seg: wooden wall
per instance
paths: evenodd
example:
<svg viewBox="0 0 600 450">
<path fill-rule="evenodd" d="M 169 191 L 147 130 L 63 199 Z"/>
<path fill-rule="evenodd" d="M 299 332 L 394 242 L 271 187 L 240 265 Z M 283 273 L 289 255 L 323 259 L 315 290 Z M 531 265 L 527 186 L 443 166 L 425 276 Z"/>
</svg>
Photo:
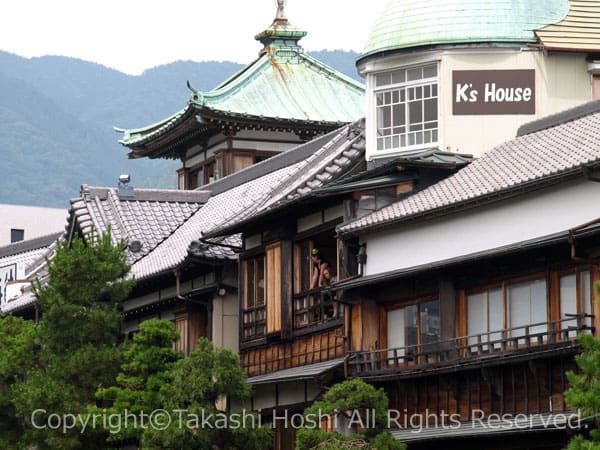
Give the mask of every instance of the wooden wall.
<svg viewBox="0 0 600 450">
<path fill-rule="evenodd" d="M 458 373 L 391 381 L 381 383 L 390 399 L 390 408 L 400 412 L 400 423 L 414 414 L 430 415 L 430 422 L 434 421 L 433 416 L 443 414 L 460 414 L 460 421 L 470 421 L 479 409 L 486 414 L 531 414 L 564 411 L 568 409 L 564 402 L 563 394 L 568 382 L 564 372 L 575 367 L 571 357 L 534 360 L 523 363 L 462 371 Z"/>
<path fill-rule="evenodd" d="M 344 356 L 344 341 L 341 327 L 327 332 L 295 339 L 291 342 L 280 342 L 269 346 L 243 351 L 241 357 L 243 366 L 248 376 L 253 376 L 304 365 L 326 361 Z"/>
</svg>

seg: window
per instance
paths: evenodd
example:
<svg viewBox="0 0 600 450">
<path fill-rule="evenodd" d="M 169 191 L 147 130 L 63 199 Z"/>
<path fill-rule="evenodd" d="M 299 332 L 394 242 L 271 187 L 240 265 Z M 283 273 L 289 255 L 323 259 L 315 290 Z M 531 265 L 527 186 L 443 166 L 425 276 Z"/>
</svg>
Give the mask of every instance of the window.
<svg viewBox="0 0 600 450">
<path fill-rule="evenodd" d="M 440 327 L 439 300 L 437 300 L 427 302 L 391 310 L 387 314 L 387 346 L 391 349 L 397 348 L 402 349 L 395 354 L 402 356 L 419 353 L 416 347 L 420 345 L 424 346 L 437 343 L 440 338 Z"/>
<path fill-rule="evenodd" d="M 509 328 L 523 327 L 533 324 L 542 324 L 529 328 L 529 334 L 543 333 L 547 331 L 547 298 L 546 279 L 527 282 L 507 286 L 507 312 Z M 522 336 L 526 334 L 526 328 L 519 328 L 511 331 L 511 336 Z"/>
<path fill-rule="evenodd" d="M 195 189 L 197 188 L 213 182 L 216 180 L 215 174 L 216 168 L 216 164 L 214 160 L 212 162 L 205 164 L 199 168 L 189 172 L 188 189 Z"/>
<path fill-rule="evenodd" d="M 467 309 L 468 313 L 467 322 L 468 326 L 467 333 L 469 335 L 468 344 L 470 345 L 479 344 L 479 338 L 483 342 L 496 341 L 502 339 L 502 333 L 498 331 L 503 330 L 503 300 L 502 289 L 495 289 L 467 296 Z M 492 346 L 496 347 L 500 345 L 499 343 Z M 484 346 L 483 350 L 487 350 L 487 346 Z M 482 335 L 480 338 L 476 335 Z"/>
<path fill-rule="evenodd" d="M 243 332 L 243 339 L 249 339 L 264 336 L 265 332 L 265 261 L 264 256 L 246 260 L 243 263 L 244 291 Z"/>
<path fill-rule="evenodd" d="M 428 65 L 387 72 L 375 75 L 376 128 L 377 126 L 376 143 L 377 150 L 387 150 L 408 148 L 420 146 L 430 146 L 438 141 L 438 87 L 437 64 Z"/>
<path fill-rule="evenodd" d="M 580 325 L 590 325 L 588 318 L 592 315 L 592 310 L 591 279 L 590 271 L 583 271 L 561 276 L 559 280 L 560 312 L 560 329 L 574 329 L 575 331 L 568 333 L 569 338 L 575 337 Z M 583 319 L 577 317 L 585 316 Z"/>
<path fill-rule="evenodd" d="M 11 232 L 11 243 L 19 242 L 24 240 L 24 230 L 22 229 L 11 229 L 10 234 Z"/>
<path fill-rule="evenodd" d="M 382 208 L 394 202 L 397 197 L 397 189 L 395 185 L 391 187 L 388 187 L 365 191 L 360 192 L 360 197 L 357 202 L 356 217 L 361 217 L 368 213 Z"/>
</svg>

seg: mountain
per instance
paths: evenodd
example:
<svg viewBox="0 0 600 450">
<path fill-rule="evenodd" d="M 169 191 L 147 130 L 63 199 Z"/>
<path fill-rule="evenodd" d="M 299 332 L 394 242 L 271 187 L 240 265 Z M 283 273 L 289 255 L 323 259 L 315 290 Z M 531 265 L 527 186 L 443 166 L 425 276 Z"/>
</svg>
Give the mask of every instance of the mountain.
<svg viewBox="0 0 600 450">
<path fill-rule="evenodd" d="M 202 62 L 180 61 L 146 70 L 142 75 L 133 76 L 93 63 L 73 58 L 50 56 L 28 59 L 12 54 L 0 51 L 0 171 L 0 203 L 4 203 L 59 207 L 66 207 L 69 198 L 77 196 L 81 184 L 114 185 L 120 173 L 129 173 L 136 187 L 175 187 L 178 161 L 127 159 L 127 149 L 118 144 L 119 134 L 114 132 L 113 127 L 136 128 L 159 121 L 184 107 L 190 94 L 186 84 L 187 79 L 198 90 L 210 90 L 240 69 L 242 65 L 230 62 Z M 356 53 L 336 50 L 309 53 L 314 57 L 355 79 L 359 79 L 354 64 Z"/>
</svg>

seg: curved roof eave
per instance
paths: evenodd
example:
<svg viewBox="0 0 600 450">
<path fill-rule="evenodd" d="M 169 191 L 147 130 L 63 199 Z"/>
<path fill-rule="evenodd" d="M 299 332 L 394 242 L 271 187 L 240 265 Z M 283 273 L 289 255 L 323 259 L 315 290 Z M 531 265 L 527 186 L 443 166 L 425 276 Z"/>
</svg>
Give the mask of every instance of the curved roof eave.
<svg viewBox="0 0 600 450">
<path fill-rule="evenodd" d="M 526 39 L 517 40 L 510 38 L 505 39 L 483 40 L 463 40 L 451 39 L 434 43 L 430 42 L 424 42 L 413 45 L 403 47 L 391 46 L 360 54 L 356 58 L 356 64 L 357 66 L 366 60 L 381 55 L 385 55 L 397 54 L 408 51 L 415 52 L 422 50 L 440 49 L 441 48 L 446 49 L 452 47 L 479 46 L 491 47 L 524 46 L 530 44 L 536 43 L 537 39 L 524 40 Z"/>
</svg>

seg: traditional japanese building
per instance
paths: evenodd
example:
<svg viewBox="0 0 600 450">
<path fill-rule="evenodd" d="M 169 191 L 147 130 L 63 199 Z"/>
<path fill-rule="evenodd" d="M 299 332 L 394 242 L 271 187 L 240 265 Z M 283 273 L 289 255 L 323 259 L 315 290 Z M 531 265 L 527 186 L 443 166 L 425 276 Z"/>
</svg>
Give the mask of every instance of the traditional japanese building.
<svg viewBox="0 0 600 450">
<path fill-rule="evenodd" d="M 255 387 L 252 402 L 245 407 L 261 410 L 270 420 L 274 411 L 299 413 L 334 383 L 344 379 L 344 363 L 350 350 L 365 340 L 374 327 L 365 317 L 357 322 L 351 321 L 347 307 L 334 291 L 335 283 L 362 278 L 364 271 L 361 255 L 364 249 L 356 238 L 341 242 L 336 236 L 336 226 L 418 192 L 447 177 L 471 162 L 471 156 L 435 151 L 427 151 L 399 157 L 380 167 L 368 171 L 365 156 L 365 136 L 364 119 L 322 137 L 302 169 L 273 189 L 269 198 L 258 207 L 222 224 L 204 235 L 208 240 L 241 233 L 239 256 L 240 286 L 240 355 L 250 383 Z M 295 430 L 279 421 L 276 432 L 276 449 L 294 449 Z M 326 280 L 314 280 L 315 264 L 314 251 L 318 251 L 318 259 L 327 266 L 332 278 Z M 285 156 L 297 154 L 302 148 L 288 150 Z"/>
<path fill-rule="evenodd" d="M 522 126 L 516 138 L 494 148 L 457 173 L 410 197 L 336 227 L 342 242 L 358 238 L 365 251 L 364 276 L 337 285 L 334 289 L 349 306 L 350 323 L 365 323 L 362 340 L 351 334 L 346 376 L 363 378 L 386 389 L 400 427 L 394 431 L 399 440 L 411 441 L 411 448 L 443 448 L 562 449 L 571 435 L 581 431 L 565 424 L 572 411 L 562 395 L 567 386 L 565 371 L 575 368 L 573 357 L 579 350 L 578 333 L 598 333 L 600 312 L 593 284 L 600 281 L 600 210 L 594 200 L 600 192 L 600 145 L 600 102 L 596 101 Z M 504 415 L 508 421 L 499 427 L 493 418 Z"/>
<path fill-rule="evenodd" d="M 447 0 L 391 0 L 375 24 L 364 50 L 357 60 L 357 66 L 366 81 L 367 157 L 371 161 L 426 148 L 435 148 L 472 154 L 476 156 L 513 137 L 520 125 L 586 102 L 598 96 L 597 81 L 600 24 L 598 20 L 600 6 L 594 1 L 544 0 L 451 1 Z"/>
<path fill-rule="evenodd" d="M 180 111 L 158 123 L 138 129 L 118 130 L 123 133 L 121 143 L 130 149 L 129 158 L 146 157 L 180 159 L 183 165 L 179 171 L 179 189 L 192 189 L 202 186 L 357 119 L 364 115 L 364 86 L 307 55 L 298 41 L 307 33 L 295 27 L 287 19 L 284 11 L 285 1 L 278 1 L 277 15 L 271 26 L 257 35 L 256 39 L 263 45 L 256 60 L 209 92 L 199 92 L 187 82 L 192 93 L 186 106 Z"/>
</svg>

